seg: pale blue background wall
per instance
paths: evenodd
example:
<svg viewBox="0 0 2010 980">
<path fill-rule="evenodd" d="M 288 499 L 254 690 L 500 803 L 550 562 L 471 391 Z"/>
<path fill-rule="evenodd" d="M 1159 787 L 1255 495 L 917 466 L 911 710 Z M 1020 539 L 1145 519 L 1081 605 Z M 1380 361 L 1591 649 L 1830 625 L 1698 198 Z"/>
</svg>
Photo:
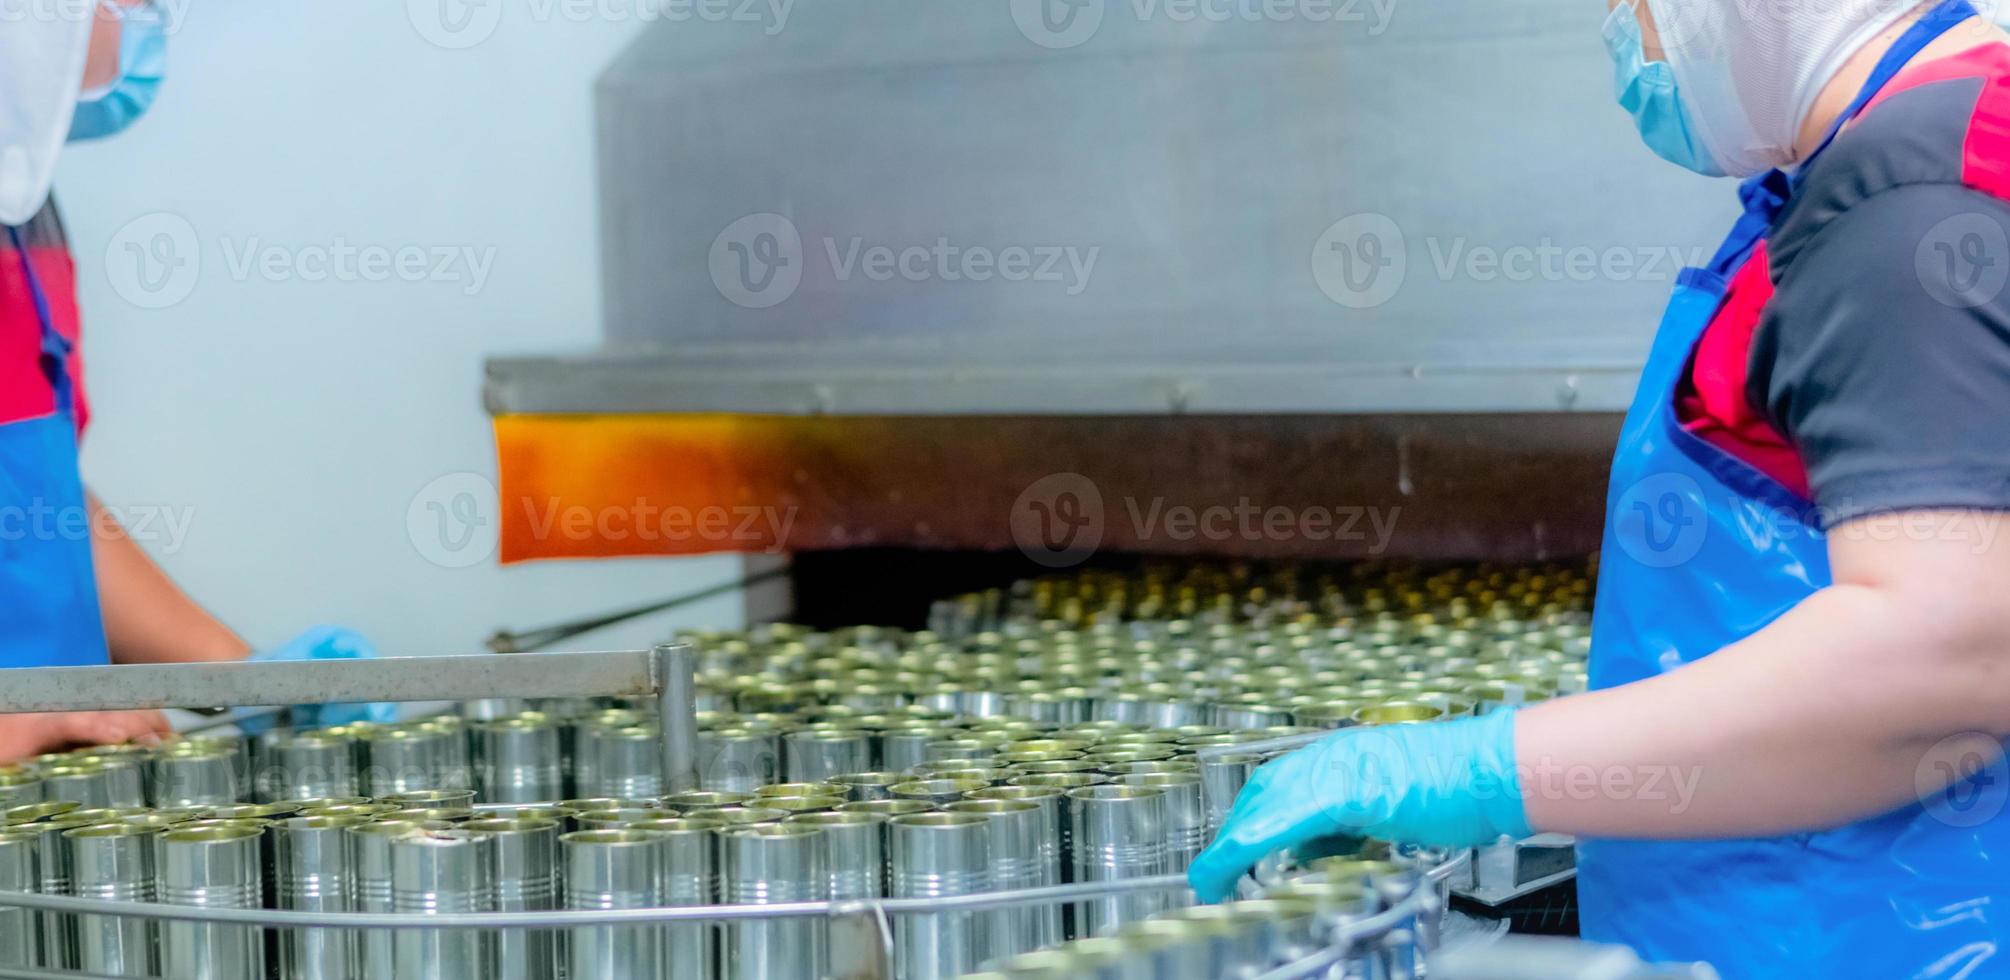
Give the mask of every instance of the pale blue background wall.
<svg viewBox="0 0 2010 980">
<path fill-rule="evenodd" d="M 259 645 L 320 621 L 363 628 L 389 652 L 465 651 L 500 624 L 523 626 L 710 584 L 739 574 L 738 558 L 552 564 L 504 569 L 481 557 L 493 528 L 492 500 L 475 516 L 486 525 L 449 524 L 449 539 L 473 531 L 461 550 L 442 550 L 423 491 L 443 475 L 493 476 L 492 438 L 478 400 L 483 356 L 589 347 L 599 335 L 590 101 L 593 76 L 643 24 L 621 4 L 595 10 L 519 0 L 328 3 L 173 0 L 188 9 L 171 44 L 171 71 L 158 108 L 124 138 L 71 150 L 62 162 L 58 189 L 78 259 L 95 421 L 85 453 L 86 478 L 112 504 L 157 516 L 148 547 L 180 581 Z M 493 259 L 479 290 L 464 259 L 443 278 L 315 280 L 317 256 L 339 246 L 438 250 Z M 595 637 L 594 647 L 646 641 L 681 623 L 735 624 L 740 607 L 730 599 Z M 480 43 L 456 49 L 430 43 L 421 27 L 455 45 L 475 35 L 439 35 L 441 15 L 471 14 Z M 242 258 L 273 245 L 286 262 L 262 271 Z M 185 534 L 166 533 L 164 515 L 188 522 Z M 499 12 L 492 33 L 478 19 Z"/>
</svg>

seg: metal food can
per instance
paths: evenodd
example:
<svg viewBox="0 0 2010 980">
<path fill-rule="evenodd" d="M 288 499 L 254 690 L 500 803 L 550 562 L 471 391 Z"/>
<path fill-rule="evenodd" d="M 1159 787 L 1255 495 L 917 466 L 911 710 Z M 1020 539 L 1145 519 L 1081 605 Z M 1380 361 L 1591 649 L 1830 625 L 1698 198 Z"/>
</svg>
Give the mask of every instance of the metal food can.
<svg viewBox="0 0 2010 980">
<path fill-rule="evenodd" d="M 78 763 L 49 766 L 42 770 L 45 794 L 52 799 L 77 801 L 85 808 L 105 808 L 130 804 L 114 800 L 115 789 L 113 767 L 101 764 Z"/>
<path fill-rule="evenodd" d="M 378 802 L 394 804 L 403 810 L 417 810 L 437 808 L 472 808 L 475 803 L 475 791 L 460 789 L 433 789 L 392 794 L 379 798 Z"/>
<path fill-rule="evenodd" d="M 619 829 L 574 831 L 560 837 L 567 908 L 594 910 L 648 908 L 662 904 L 658 838 L 647 832 Z M 660 927 L 646 925 L 578 926 L 567 939 L 570 980 L 626 980 L 637 977 L 656 977 L 662 973 L 662 937 Z"/>
<path fill-rule="evenodd" d="M 816 826 L 825 831 L 821 840 L 829 873 L 829 896 L 831 900 L 852 900 L 884 897 L 886 892 L 883 817 L 868 813 L 834 812 L 798 813 L 787 818 L 784 823 Z"/>
<path fill-rule="evenodd" d="M 559 839 L 563 828 L 557 819 L 519 818 L 486 818 L 464 822 L 460 829 L 490 835 L 495 911 L 502 912 L 544 911 L 559 908 Z M 498 977 L 502 980 L 551 980 L 560 974 L 559 935 L 548 929 L 498 929 L 495 936 Z"/>
<path fill-rule="evenodd" d="M 1263 760 L 1261 756 L 1245 752 L 1197 757 L 1207 817 L 1206 836 L 1211 839 L 1220 829 L 1236 798 Z"/>
<path fill-rule="evenodd" d="M 730 904 L 770 904 L 827 899 L 830 878 L 824 860 L 823 829 L 814 825 L 779 823 L 734 827 L 719 832 L 723 902 Z M 824 974 L 826 922 L 812 918 L 732 919 L 723 926 L 723 975 L 730 980 L 811 980 Z"/>
<path fill-rule="evenodd" d="M 978 893 L 990 889 L 990 819 L 980 814 L 937 812 L 895 817 L 889 823 L 889 879 L 893 898 L 940 898 Z M 985 919 L 977 913 L 956 911 L 903 914 L 894 922 L 895 972 L 913 980 L 940 980 L 957 977 L 975 970 L 981 954 L 989 945 Z"/>
<path fill-rule="evenodd" d="M 845 795 L 845 790 L 840 784 L 823 781 L 800 781 L 766 785 L 757 788 L 753 794 L 756 802 L 763 798 L 786 796 L 812 796 Z"/>
<path fill-rule="evenodd" d="M 35 830 L 23 827 L 0 828 L 0 891 L 33 892 L 40 890 L 40 837 Z M 35 913 L 29 909 L 0 907 L 0 967 L 25 970 L 41 966 L 41 930 Z"/>
<path fill-rule="evenodd" d="M 699 761 L 699 787 L 704 790 L 751 792 L 760 786 L 778 781 L 782 773 L 780 737 L 774 731 L 748 727 L 728 727 L 699 732 L 697 746 Z"/>
<path fill-rule="evenodd" d="M 471 790 L 475 787 L 469 734 L 465 722 L 457 716 L 440 715 L 413 723 L 420 729 L 441 736 L 438 746 L 438 788 Z"/>
<path fill-rule="evenodd" d="M 397 837 L 421 833 L 430 827 L 419 821 L 378 821 L 344 829 L 352 838 L 355 865 L 354 902 L 357 911 L 369 913 L 392 913 L 392 876 L 391 843 Z M 393 976 L 396 956 L 393 931 L 381 929 L 363 930 L 357 942 L 362 968 L 357 975 L 373 979 Z M 430 825 L 439 830 L 451 825 Z"/>
<path fill-rule="evenodd" d="M 9 768 L 0 772 L 0 811 L 17 806 L 43 801 L 43 782 L 39 774 L 34 771 L 22 768 Z"/>
<path fill-rule="evenodd" d="M 700 906 L 715 903 L 718 893 L 717 823 L 700 818 L 661 818 L 631 824 L 629 830 L 650 835 L 656 842 L 662 906 Z M 663 976 L 680 980 L 711 980 L 716 971 L 717 929 L 712 922 L 680 922 L 662 926 Z"/>
<path fill-rule="evenodd" d="M 752 793 L 739 791 L 689 791 L 667 795 L 661 798 L 661 804 L 668 809 L 684 813 L 691 813 L 747 805 L 755 799 Z"/>
<path fill-rule="evenodd" d="M 869 733 L 860 730 L 831 728 L 810 728 L 788 733 L 784 738 L 784 774 L 791 782 L 817 782 L 839 774 L 871 770 L 874 766 L 872 739 Z"/>
<path fill-rule="evenodd" d="M 889 790 L 893 798 L 917 800 L 938 808 L 962 799 L 970 792 L 989 787 L 991 783 L 984 780 L 946 779 L 924 779 L 895 784 Z"/>
<path fill-rule="evenodd" d="M 1070 790 L 1063 801 L 1072 826 L 1073 869 L 1076 882 L 1106 881 L 1155 876 L 1170 872 L 1165 837 L 1168 823 L 1165 791 L 1151 787 L 1120 785 L 1093 785 Z M 1131 894 L 1100 897 L 1080 903 L 1082 933 L 1097 936 L 1125 923 L 1150 916 L 1166 907 L 1163 894 Z"/>
<path fill-rule="evenodd" d="M 436 729 L 429 729 L 412 723 L 377 728 L 369 734 L 367 743 L 368 767 L 364 775 L 362 792 L 377 799 L 414 791 L 449 788 L 445 778 L 445 771 L 451 750 L 449 735 Z M 289 797 L 308 795 L 337 795 L 333 793 L 304 793 L 290 791 L 274 795 Z"/>
<path fill-rule="evenodd" d="M 833 776 L 828 782 L 843 787 L 847 801 L 854 802 L 891 798 L 891 786 L 907 780 L 907 776 L 892 772 L 859 772 Z"/>
<path fill-rule="evenodd" d="M 69 830 L 63 834 L 72 864 L 72 894 L 78 897 L 121 902 L 152 902 L 155 898 L 154 831 L 121 824 L 102 824 Z M 155 922 L 143 918 L 79 914 L 76 919 L 78 966 L 83 972 L 104 976 L 148 977 L 155 976 L 157 936 Z"/>
<path fill-rule="evenodd" d="M 563 757 L 559 727 L 543 716 L 535 713 L 520 713 L 476 724 L 476 783 L 482 799 L 490 803 L 534 803 L 555 800 L 564 796 Z"/>
<path fill-rule="evenodd" d="M 572 819 L 579 829 L 614 829 L 637 821 L 664 817 L 668 811 L 654 808 L 610 808 L 572 813 Z"/>
<path fill-rule="evenodd" d="M 1117 777 L 1120 784 L 1156 788 L 1166 793 L 1166 812 L 1165 839 L 1169 861 L 1168 873 L 1184 873 L 1206 845 L 1210 837 L 1207 824 L 1208 816 L 1200 777 L 1194 773 L 1139 773 Z"/>
<path fill-rule="evenodd" d="M 347 734 L 333 728 L 284 734 L 265 744 L 259 776 L 259 797 L 266 800 L 292 800 L 355 796 L 361 788 L 356 768 L 357 746 Z"/>
<path fill-rule="evenodd" d="M 262 829 L 241 824 L 200 827 L 184 826 L 158 834 L 159 898 L 163 903 L 220 908 L 251 909 L 261 908 L 263 887 Z M 161 964 L 165 976 L 195 980 L 263 980 L 266 974 L 265 943 L 257 927 L 168 921 L 161 924 Z"/>
<path fill-rule="evenodd" d="M 882 731 L 877 737 L 881 759 L 879 765 L 883 770 L 897 772 L 907 772 L 912 766 L 926 760 L 925 749 L 929 743 L 945 737 L 948 732 L 932 724 L 918 723 L 911 726 Z"/>
<path fill-rule="evenodd" d="M 1004 801 L 1033 804 L 1040 809 L 1040 825 L 1037 840 L 1036 865 L 1040 878 L 1038 884 L 1043 887 L 1059 885 L 1072 880 L 1070 844 L 1071 834 L 1062 804 L 1065 791 L 1051 787 L 1007 786 L 989 788 L 968 794 L 971 801 Z M 1050 945 L 1068 937 L 1068 905 L 1058 903 L 1033 907 L 1043 945 Z"/>
<path fill-rule="evenodd" d="M 38 870 L 41 886 L 36 890 L 46 895 L 71 895 L 71 860 L 64 834 L 69 830 L 94 825 L 110 818 L 106 810 L 57 809 L 54 815 L 26 825 L 37 835 Z M 38 928 L 42 935 L 42 965 L 50 968 L 74 970 L 77 966 L 77 923 L 75 915 L 46 911 L 37 912 Z M 40 808 L 52 808 L 56 804 L 43 804 Z"/>
<path fill-rule="evenodd" d="M 367 815 L 291 817 L 276 822 L 269 829 L 273 846 L 273 896 L 279 909 L 318 912 L 346 912 L 356 910 L 356 843 L 348 828 L 369 823 Z M 358 936 L 352 930 L 315 928 L 282 930 L 278 939 L 279 974 L 286 980 L 345 980 L 359 970 Z"/>
<path fill-rule="evenodd" d="M 425 831 L 390 838 L 393 913 L 422 916 L 494 911 L 492 836 L 458 829 Z M 487 930 L 457 929 L 453 930 L 398 930 L 394 938 L 395 960 L 394 978 L 415 980 L 457 980 L 495 975 L 495 946 Z"/>
<path fill-rule="evenodd" d="M 639 724 L 622 727 L 595 729 L 591 741 L 594 760 L 590 771 L 591 779 L 580 783 L 580 792 L 587 795 L 623 798 L 659 797 L 665 790 L 662 774 L 662 742 L 659 728 L 653 724 Z"/>
<path fill-rule="evenodd" d="M 1048 884 L 1045 861 L 1047 839 L 1052 833 L 1051 810 L 1033 801 L 1001 799 L 967 799 L 946 806 L 948 813 L 975 813 L 987 819 L 990 886 L 994 891 L 1037 888 Z M 1058 917 L 1044 914 L 1058 911 L 1058 906 L 1020 906 L 983 913 L 987 923 L 977 961 L 990 962 L 1062 941 Z"/>
</svg>

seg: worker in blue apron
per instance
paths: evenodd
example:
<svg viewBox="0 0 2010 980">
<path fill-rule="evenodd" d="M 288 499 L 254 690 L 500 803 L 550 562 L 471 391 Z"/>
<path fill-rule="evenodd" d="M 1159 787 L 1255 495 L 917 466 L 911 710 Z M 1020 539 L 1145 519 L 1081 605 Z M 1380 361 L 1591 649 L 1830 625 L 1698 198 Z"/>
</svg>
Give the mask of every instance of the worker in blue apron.
<svg viewBox="0 0 2010 980">
<path fill-rule="evenodd" d="M 1622 0 L 1605 23 L 1620 99 L 1657 155 L 1704 175 L 1739 177 L 1744 213 L 1708 267 L 1685 270 L 1666 309 L 1614 455 L 1590 657 L 1591 692 L 1459 721 L 1346 729 L 1259 768 L 1189 876 L 1202 899 L 1223 899 L 1262 856 L 1341 832 L 1460 848 L 1543 831 L 1578 835 L 1582 934 L 1629 945 L 1653 961 L 1708 961 L 1727 977 L 1970 977 L 2010 975 L 2010 782 L 2001 747 L 2010 730 L 2010 534 L 1997 535 L 2010 502 L 2010 103 L 2010 39 L 1961 1 L 1747 5 L 1733 0 Z"/>
<path fill-rule="evenodd" d="M 79 358 L 75 271 L 55 208 L 47 199 L 57 153 L 66 142 L 110 137 L 131 124 L 150 106 L 164 71 L 165 41 L 161 12 L 138 0 L 107 0 L 95 9 L 49 10 L 51 16 L 13 18 L 0 33 L 0 285 L 0 668 L 239 659 L 272 660 L 374 656 L 368 641 L 349 630 L 321 626 L 287 643 L 258 653 L 173 585 L 111 514 L 87 494 L 78 469 L 78 441 L 87 417 Z M 0 764 L 71 745 L 115 742 L 165 731 L 165 721 L 157 711 L 0 716 Z M 389 706 L 336 706 L 307 719 L 314 724 L 388 715 Z"/>
</svg>

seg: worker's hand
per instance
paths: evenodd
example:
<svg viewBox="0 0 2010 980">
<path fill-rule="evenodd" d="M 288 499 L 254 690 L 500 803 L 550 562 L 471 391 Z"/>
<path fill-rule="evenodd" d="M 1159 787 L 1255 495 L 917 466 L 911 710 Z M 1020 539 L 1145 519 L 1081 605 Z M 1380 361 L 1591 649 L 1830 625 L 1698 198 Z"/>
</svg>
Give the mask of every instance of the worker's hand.
<svg viewBox="0 0 2010 980">
<path fill-rule="evenodd" d="M 1340 834 L 1435 846 L 1464 847 L 1530 834 L 1514 764 L 1514 711 L 1500 710 L 1479 718 L 1433 723 L 1348 728 L 1261 766 L 1238 796 L 1217 837 L 1189 868 L 1189 880 L 1201 900 L 1214 903 L 1230 895 L 1239 879 L 1267 855 Z"/>
<path fill-rule="evenodd" d="M 74 746 L 112 744 L 168 734 L 171 729 L 165 717 L 158 711 L 119 711 L 0 715 L 0 763 L 15 761 Z"/>
<path fill-rule="evenodd" d="M 319 660 L 372 659 L 378 656 L 374 646 L 354 630 L 319 625 L 281 646 L 253 654 L 248 660 L 255 662 L 277 662 Z M 324 727 L 362 721 L 388 722 L 396 720 L 396 707 L 388 702 L 356 704 L 301 705 L 294 708 L 294 724 L 300 728 Z M 272 719 L 267 718 L 240 720 L 240 727 L 261 729 L 270 725 Z"/>
</svg>

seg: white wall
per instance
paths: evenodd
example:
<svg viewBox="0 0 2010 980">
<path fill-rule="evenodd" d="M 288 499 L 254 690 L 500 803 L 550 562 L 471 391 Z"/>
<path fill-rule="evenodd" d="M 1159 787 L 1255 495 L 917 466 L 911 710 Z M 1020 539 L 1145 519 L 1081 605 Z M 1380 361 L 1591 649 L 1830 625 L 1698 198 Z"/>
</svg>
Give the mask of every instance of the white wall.
<svg viewBox="0 0 2010 980">
<path fill-rule="evenodd" d="M 68 152 L 57 185 L 78 260 L 94 421 L 85 451 L 85 476 L 108 503 L 155 527 L 139 536 L 180 582 L 256 644 L 272 644 L 317 621 L 354 625 L 395 653 L 467 651 L 499 625 L 528 626 L 711 584 L 740 574 L 737 557 L 497 567 L 492 557 L 466 568 L 445 567 L 483 555 L 486 541 L 442 553 L 422 491 L 443 475 L 494 475 L 493 441 L 478 396 L 484 355 L 591 347 L 599 336 L 590 85 L 597 72 L 643 25 L 613 10 L 579 20 L 540 0 L 413 0 L 409 3 L 327 3 L 194 0 L 172 40 L 170 72 L 157 108 L 125 137 Z M 379 267 L 316 282 L 320 257 L 345 243 L 355 248 L 448 250 L 493 259 L 479 290 L 463 258 L 443 277 L 406 281 Z M 645 642 L 680 624 L 736 625 L 740 604 L 728 599 L 591 637 L 593 647 Z M 430 43 L 415 24 L 436 28 L 440 12 L 499 13 L 501 19 L 481 43 L 456 50 Z M 275 246 L 279 264 L 244 266 L 244 255 Z M 492 537 L 494 500 L 485 499 L 478 514 Z M 185 534 L 167 533 L 164 515 L 187 521 Z"/>
</svg>

